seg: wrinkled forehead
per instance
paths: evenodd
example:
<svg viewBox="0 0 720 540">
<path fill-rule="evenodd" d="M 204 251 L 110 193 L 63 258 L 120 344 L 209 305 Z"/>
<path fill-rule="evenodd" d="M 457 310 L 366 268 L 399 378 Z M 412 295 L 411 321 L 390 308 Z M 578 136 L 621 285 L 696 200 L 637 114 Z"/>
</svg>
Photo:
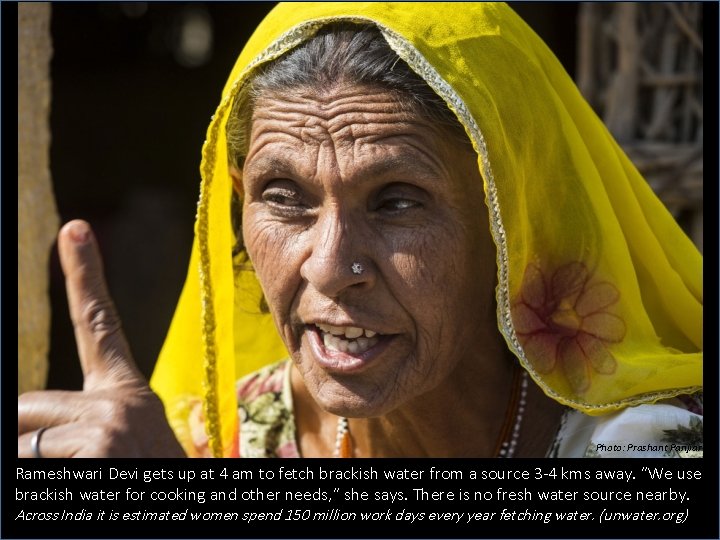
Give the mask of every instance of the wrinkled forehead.
<svg viewBox="0 0 720 540">
<path fill-rule="evenodd" d="M 415 108 L 409 107 L 393 92 L 377 86 L 351 83 L 342 83 L 330 89 L 303 88 L 277 92 L 259 97 L 254 106 L 251 118 L 251 137 L 256 138 L 267 129 L 280 126 L 300 137 L 312 139 L 314 135 L 322 137 L 329 136 L 338 139 L 367 139 L 373 142 L 381 142 L 385 139 L 410 134 L 428 138 L 441 137 L 442 128 Z"/>
<path fill-rule="evenodd" d="M 299 124 L 319 120 L 331 122 L 335 116 L 339 125 L 347 119 L 345 98 L 352 100 L 354 95 L 365 94 L 369 107 L 375 107 L 374 97 L 381 95 L 394 122 L 399 114 L 405 119 L 412 117 L 413 121 L 425 120 L 428 125 L 459 145 L 468 147 L 472 146 L 463 126 L 441 96 L 391 48 L 383 34 L 375 25 L 338 23 L 322 27 L 318 33 L 306 36 L 291 48 L 252 71 L 243 82 L 236 96 L 227 126 L 230 159 L 240 166 L 246 154 L 253 122 L 257 117 L 256 110 L 261 100 L 272 105 L 272 101 L 313 103 L 314 111 L 306 110 L 307 118 L 295 120 Z M 297 106 L 294 112 L 303 112 Z"/>
<path fill-rule="evenodd" d="M 444 168 L 450 160 L 440 131 L 430 122 L 415 112 L 406 110 L 395 101 L 392 95 L 381 89 L 375 90 L 348 84 L 331 94 L 325 93 L 317 97 L 311 94 L 265 97 L 257 102 L 254 110 L 246 164 L 257 160 L 258 156 L 271 160 L 285 159 L 290 152 L 296 159 L 306 155 L 310 159 L 324 151 L 343 153 L 342 157 L 356 161 L 360 159 L 373 160 L 382 155 L 385 160 L 425 160 Z"/>
</svg>

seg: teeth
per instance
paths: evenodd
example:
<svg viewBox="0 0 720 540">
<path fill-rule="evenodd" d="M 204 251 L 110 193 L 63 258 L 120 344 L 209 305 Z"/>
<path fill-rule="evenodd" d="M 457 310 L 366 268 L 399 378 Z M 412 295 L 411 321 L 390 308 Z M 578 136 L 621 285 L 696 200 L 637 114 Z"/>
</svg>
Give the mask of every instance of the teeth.
<svg viewBox="0 0 720 540">
<path fill-rule="evenodd" d="M 364 335 L 366 338 L 371 338 L 377 335 L 377 332 L 356 327 L 343 327 L 321 324 L 317 324 L 316 326 L 325 333 L 331 334 L 334 336 L 343 336 L 347 339 L 357 339 Z"/>
<path fill-rule="evenodd" d="M 349 341 L 326 331 L 318 325 L 323 331 L 323 342 L 325 347 L 330 350 L 353 354 L 358 354 L 362 353 L 376 345 L 379 341 L 379 338 L 374 335 L 371 337 L 359 337 L 353 341 Z"/>
<path fill-rule="evenodd" d="M 345 337 L 349 339 L 353 339 L 358 338 L 363 335 L 364 330 L 360 328 L 354 327 L 347 327 L 344 333 Z"/>
</svg>

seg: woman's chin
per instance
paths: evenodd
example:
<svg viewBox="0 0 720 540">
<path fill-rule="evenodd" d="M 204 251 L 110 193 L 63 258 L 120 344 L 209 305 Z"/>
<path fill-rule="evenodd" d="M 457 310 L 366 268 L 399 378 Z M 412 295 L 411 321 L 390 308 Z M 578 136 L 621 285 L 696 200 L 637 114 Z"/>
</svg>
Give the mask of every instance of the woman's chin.
<svg viewBox="0 0 720 540">
<path fill-rule="evenodd" d="M 381 416 L 390 412 L 399 406 L 403 400 L 402 393 L 397 384 L 397 377 L 387 371 L 392 364 L 391 351 L 387 350 L 392 343 L 392 339 L 381 341 L 375 350 L 370 350 L 363 354 L 356 354 L 328 349 L 312 333 L 303 339 L 300 354 L 300 362 L 296 362 L 308 391 L 319 406 L 324 410 L 335 415 L 356 418 L 364 418 Z"/>
<path fill-rule="evenodd" d="M 310 391 L 318 405 L 325 411 L 338 416 L 353 418 L 369 418 L 382 416 L 392 411 L 395 407 L 387 403 L 387 400 L 379 400 L 372 398 L 368 398 L 348 390 L 343 391 L 345 392 L 326 395 L 326 391 L 321 391 L 317 395 Z"/>
<path fill-rule="evenodd" d="M 395 408 L 399 397 L 392 387 L 387 388 L 366 376 L 357 375 L 351 376 L 342 376 L 335 373 L 327 373 L 320 369 L 314 369 L 310 372 L 303 373 L 301 368 L 301 373 L 307 390 L 317 404 L 325 411 L 338 416 L 357 418 L 364 418 L 382 416 Z"/>
</svg>

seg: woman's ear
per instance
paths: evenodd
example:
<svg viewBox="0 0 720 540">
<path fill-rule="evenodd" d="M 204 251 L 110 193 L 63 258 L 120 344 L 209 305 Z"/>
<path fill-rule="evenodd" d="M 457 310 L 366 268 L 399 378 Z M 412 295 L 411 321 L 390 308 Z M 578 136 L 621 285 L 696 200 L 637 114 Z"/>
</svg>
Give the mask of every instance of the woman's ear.
<svg viewBox="0 0 720 540">
<path fill-rule="evenodd" d="M 232 179 L 233 186 L 235 191 L 239 196 L 243 195 L 242 173 L 234 164 L 229 164 L 229 173 Z"/>
</svg>

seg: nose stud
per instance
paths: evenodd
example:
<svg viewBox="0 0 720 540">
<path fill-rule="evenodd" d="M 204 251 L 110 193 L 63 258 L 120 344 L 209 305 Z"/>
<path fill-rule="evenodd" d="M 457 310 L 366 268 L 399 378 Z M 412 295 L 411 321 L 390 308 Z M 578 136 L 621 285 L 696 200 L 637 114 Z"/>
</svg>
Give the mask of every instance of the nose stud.
<svg viewBox="0 0 720 540">
<path fill-rule="evenodd" d="M 354 262 L 351 267 L 351 270 L 353 274 L 358 275 L 362 274 L 364 270 L 363 266 L 358 262 Z"/>
</svg>

